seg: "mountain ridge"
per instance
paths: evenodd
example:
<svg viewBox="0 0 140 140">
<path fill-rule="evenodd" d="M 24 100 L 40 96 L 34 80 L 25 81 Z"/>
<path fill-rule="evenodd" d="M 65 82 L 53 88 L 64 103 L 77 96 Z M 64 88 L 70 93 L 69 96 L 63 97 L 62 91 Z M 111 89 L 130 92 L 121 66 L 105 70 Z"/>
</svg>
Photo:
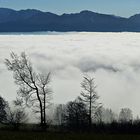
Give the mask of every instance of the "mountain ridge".
<svg viewBox="0 0 140 140">
<path fill-rule="evenodd" d="M 140 14 L 136 14 L 127 18 L 113 15 L 105 14 L 94 12 L 88 10 L 84 10 L 78 13 L 73 13 L 67 14 L 65 13 L 60 15 L 49 12 L 45 12 L 38 10 L 35 9 L 15 10 L 7 8 L 0 8 L 0 32 L 21 32 L 42 31 L 58 31 L 63 32 L 74 31 L 101 32 L 121 32 L 125 31 L 136 32 L 140 32 Z"/>
</svg>

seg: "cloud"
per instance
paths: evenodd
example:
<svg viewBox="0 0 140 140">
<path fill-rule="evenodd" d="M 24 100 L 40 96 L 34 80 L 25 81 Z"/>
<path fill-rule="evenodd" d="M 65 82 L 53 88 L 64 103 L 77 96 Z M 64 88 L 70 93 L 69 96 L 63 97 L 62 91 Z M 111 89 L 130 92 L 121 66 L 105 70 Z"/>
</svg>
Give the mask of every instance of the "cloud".
<svg viewBox="0 0 140 140">
<path fill-rule="evenodd" d="M 103 69 L 109 71 L 115 72 L 120 71 L 118 68 L 110 64 L 111 65 L 107 64 L 99 63 L 93 60 L 86 59 L 82 59 L 82 61 L 81 59 L 78 65 L 79 69 L 81 69 L 83 73 L 84 72 L 89 72 L 89 71 L 93 72 L 91 71 L 95 72 L 99 70 L 99 69 Z"/>
<path fill-rule="evenodd" d="M 68 33 L 66 34 L 62 33 L 58 33 L 39 35 L 0 35 L 0 70 L 1 72 L 2 69 L 3 73 L 0 72 L 1 81 L 0 83 L 0 87 L 2 87 L 2 93 L 6 98 L 10 100 L 15 98 L 17 88 L 14 84 L 11 73 L 10 75 L 3 63 L 4 59 L 9 58 L 9 54 L 12 50 L 17 53 L 24 51 L 29 55 L 32 62 L 34 66 L 38 71 L 46 73 L 46 72 L 51 71 L 53 72 L 53 83 L 52 81 L 54 92 L 54 102 L 60 103 L 68 101 L 73 99 L 77 97 L 81 91 L 80 84 L 82 80 L 82 74 L 86 72 L 90 73 L 94 72 L 96 79 L 98 93 L 101 97 L 101 100 L 106 107 L 110 107 L 118 111 L 122 107 L 129 107 L 133 109 L 135 114 L 140 114 L 138 111 L 139 105 L 139 100 L 140 96 L 139 93 L 140 89 L 139 85 L 140 81 L 140 40 L 140 34 L 134 33 L 82 33 Z M 5 80 L 6 74 L 8 76 Z"/>
</svg>

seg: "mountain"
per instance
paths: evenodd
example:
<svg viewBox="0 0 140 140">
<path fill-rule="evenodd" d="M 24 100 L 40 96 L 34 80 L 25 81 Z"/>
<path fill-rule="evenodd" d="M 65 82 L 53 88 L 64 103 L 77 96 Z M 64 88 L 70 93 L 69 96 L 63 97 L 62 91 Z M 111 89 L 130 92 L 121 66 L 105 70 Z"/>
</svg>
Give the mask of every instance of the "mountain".
<svg viewBox="0 0 140 140">
<path fill-rule="evenodd" d="M 63 32 L 70 31 L 83 31 L 94 32 L 92 31 L 99 32 L 119 32 L 124 31 L 139 32 L 140 30 L 140 14 L 135 15 L 130 17 L 131 18 L 125 18 L 112 15 L 103 14 L 97 13 L 90 11 L 84 10 L 86 11 L 81 11 L 80 13 L 68 14 L 58 15 L 53 13 L 47 12 L 43 12 L 38 10 L 32 9 L 23 10 L 17 11 L 12 9 L 4 8 L 0 8 L 0 32 L 21 32 L 42 31 L 59 31 Z"/>
</svg>

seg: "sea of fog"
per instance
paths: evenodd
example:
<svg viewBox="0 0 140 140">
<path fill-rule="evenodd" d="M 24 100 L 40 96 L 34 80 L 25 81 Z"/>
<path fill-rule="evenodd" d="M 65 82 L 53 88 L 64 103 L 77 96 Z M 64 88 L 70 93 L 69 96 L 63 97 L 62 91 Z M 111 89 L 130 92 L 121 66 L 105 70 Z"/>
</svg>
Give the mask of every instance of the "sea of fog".
<svg viewBox="0 0 140 140">
<path fill-rule="evenodd" d="M 20 54 L 23 50 L 29 55 L 30 59 L 33 64 L 34 68 L 39 72 L 46 73 L 50 71 L 52 72 L 52 86 L 54 94 L 54 98 L 53 102 L 58 103 L 65 103 L 68 101 L 73 100 L 79 95 L 81 90 L 80 83 L 81 83 L 83 74 L 87 73 L 95 77 L 95 79 L 97 86 L 97 91 L 100 97 L 100 102 L 106 107 L 112 108 L 113 110 L 118 112 L 120 108 L 127 107 L 131 108 L 135 115 L 140 115 L 140 48 L 140 33 L 97 33 L 75 32 L 67 33 L 45 32 L 40 33 L 12 33 L 0 34 L 0 93 L 5 99 L 9 101 L 13 100 L 16 96 L 16 92 L 18 88 L 14 83 L 13 76 L 11 72 L 7 71 L 6 67 L 4 63 L 5 58 L 9 58 L 10 52 L 14 52 Z"/>
</svg>

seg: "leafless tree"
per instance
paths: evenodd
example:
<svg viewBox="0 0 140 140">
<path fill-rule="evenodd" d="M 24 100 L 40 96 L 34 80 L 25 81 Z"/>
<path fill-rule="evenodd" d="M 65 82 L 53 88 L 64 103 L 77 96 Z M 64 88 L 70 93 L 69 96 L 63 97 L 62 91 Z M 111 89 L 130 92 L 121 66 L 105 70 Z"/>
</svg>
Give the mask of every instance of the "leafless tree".
<svg viewBox="0 0 140 140">
<path fill-rule="evenodd" d="M 55 124 L 60 125 L 58 126 L 62 126 L 65 122 L 65 117 L 64 117 L 66 113 L 66 105 L 62 104 L 58 104 L 60 105 L 57 105 L 55 109 L 54 116 Z"/>
<path fill-rule="evenodd" d="M 122 108 L 119 115 L 119 121 L 122 123 L 128 122 L 132 122 L 133 118 L 132 110 L 128 108 Z"/>
<path fill-rule="evenodd" d="M 103 115 L 104 115 L 104 119 L 103 119 L 105 123 L 111 123 L 117 121 L 117 114 L 116 114 L 111 110 L 113 109 L 108 109 L 108 108 L 104 110 Z"/>
<path fill-rule="evenodd" d="M 94 122 L 98 123 L 102 123 L 103 121 L 103 107 L 101 106 L 99 106 L 96 110 L 94 114 L 94 119 L 93 117 Z"/>
<path fill-rule="evenodd" d="M 19 87 L 18 94 L 18 95 L 23 102 L 25 102 L 28 107 L 33 107 L 35 113 L 40 113 L 40 120 L 41 126 L 47 125 L 46 124 L 46 110 L 51 103 L 50 102 L 52 98 L 52 92 L 50 88 L 51 76 L 50 71 L 49 73 L 45 75 L 36 73 L 33 68 L 32 64 L 23 51 L 19 57 L 16 53 L 11 53 L 11 59 L 6 59 L 5 61 L 6 67 L 7 65 L 8 70 L 12 71 L 14 76 L 15 82 Z"/>
<path fill-rule="evenodd" d="M 9 110 L 7 118 L 8 125 L 9 124 L 15 128 L 13 129 L 19 129 L 19 128 L 21 125 L 22 124 L 26 123 L 28 119 L 28 117 L 26 116 L 28 116 L 26 112 L 24 110 L 18 109 L 14 109 L 16 110 Z"/>
<path fill-rule="evenodd" d="M 109 124 L 115 122 L 117 122 L 118 118 L 117 114 L 115 114 L 112 110 L 112 109 L 105 108 L 101 106 L 96 110 L 96 111 L 94 115 L 94 121 L 98 123 L 102 123 Z"/>
<path fill-rule="evenodd" d="M 79 98 L 80 100 L 86 103 L 88 107 L 89 119 L 89 126 L 91 129 L 92 121 L 92 115 L 96 112 L 97 108 L 101 105 L 96 101 L 100 98 L 99 97 L 96 91 L 95 79 L 87 75 L 85 75 L 82 83 L 81 84 L 82 89 L 83 89 L 81 93 L 81 96 Z"/>
</svg>

